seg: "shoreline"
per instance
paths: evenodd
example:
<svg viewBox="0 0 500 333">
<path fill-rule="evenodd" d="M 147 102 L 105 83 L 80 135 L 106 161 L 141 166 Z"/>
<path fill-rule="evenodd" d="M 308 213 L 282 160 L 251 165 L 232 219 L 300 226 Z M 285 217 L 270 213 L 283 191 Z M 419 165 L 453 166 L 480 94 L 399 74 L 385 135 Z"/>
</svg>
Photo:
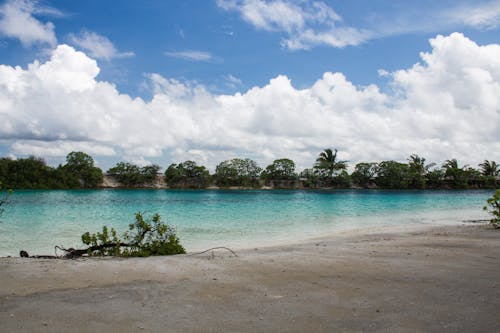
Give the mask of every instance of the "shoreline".
<svg viewBox="0 0 500 333">
<path fill-rule="evenodd" d="M 341 232 L 292 244 L 270 246 L 237 251 L 238 257 L 225 250 L 210 251 L 201 255 L 191 254 L 166 257 L 132 258 L 88 258 L 71 260 L 0 258 L 0 331 L 73 331 L 80 332 L 109 330 L 162 332 L 167 328 L 175 332 L 228 331 L 422 331 L 499 331 L 500 325 L 496 312 L 500 304 L 500 266 L 500 233 L 485 224 L 459 223 L 452 225 L 433 225 L 377 227 Z"/>
</svg>

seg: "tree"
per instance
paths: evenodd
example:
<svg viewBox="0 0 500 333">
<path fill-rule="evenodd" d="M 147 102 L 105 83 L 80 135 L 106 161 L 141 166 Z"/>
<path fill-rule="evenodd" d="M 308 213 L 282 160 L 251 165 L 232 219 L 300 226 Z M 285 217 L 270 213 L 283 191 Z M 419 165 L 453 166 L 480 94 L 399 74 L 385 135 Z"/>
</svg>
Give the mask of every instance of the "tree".
<svg viewBox="0 0 500 333">
<path fill-rule="evenodd" d="M 426 186 L 426 176 L 429 171 L 435 164 L 433 163 L 425 165 L 425 159 L 413 153 L 408 159 L 408 178 L 409 187 L 414 188 L 419 188 L 424 189 Z"/>
<path fill-rule="evenodd" d="M 258 186 L 258 181 L 261 170 L 255 161 L 247 158 L 245 159 L 236 158 L 224 161 L 217 165 L 216 170 L 214 175 L 216 180 L 217 185 L 222 186 Z"/>
<path fill-rule="evenodd" d="M 118 162 L 114 167 L 109 169 L 108 173 L 117 179 L 121 183 L 126 186 L 135 186 L 153 182 L 156 178 L 160 167 L 154 164 L 142 167 L 142 168 L 134 164 L 126 162 Z"/>
<path fill-rule="evenodd" d="M 496 192 L 488 199 L 487 200 L 487 206 L 483 207 L 483 209 L 487 211 L 493 216 L 490 222 L 495 228 L 500 228 L 500 190 L 496 190 Z"/>
<path fill-rule="evenodd" d="M 317 187 L 319 185 L 320 181 L 319 177 L 318 172 L 316 169 L 312 168 L 307 168 L 302 171 L 299 176 L 300 180 L 301 180 L 304 187 L 313 188 Z"/>
<path fill-rule="evenodd" d="M 353 182 L 359 186 L 364 187 L 369 187 L 374 181 L 376 175 L 377 169 L 377 163 L 370 163 L 362 162 L 357 164 L 356 164 L 355 168 L 351 176 Z"/>
<path fill-rule="evenodd" d="M 171 164 L 165 172 L 165 180 L 170 187 L 179 188 L 204 188 L 208 186 L 210 181 L 210 175 L 207 169 L 203 166 L 199 166 L 193 161 L 186 161 L 179 164 Z"/>
<path fill-rule="evenodd" d="M 285 158 L 281 159 L 274 160 L 272 164 L 268 165 L 265 170 L 261 174 L 261 178 L 268 180 L 292 180 L 297 178 L 297 174 L 295 172 L 295 164 L 293 160 Z"/>
<path fill-rule="evenodd" d="M 93 188 L 98 186 L 102 182 L 103 178 L 102 170 L 94 166 L 94 162 L 93 158 L 89 155 L 85 153 L 81 152 L 72 152 L 67 155 L 66 159 L 66 163 L 63 167 L 63 169 L 72 174 L 77 180 L 80 186 L 86 188 Z"/>
<path fill-rule="evenodd" d="M 445 179 L 451 181 L 451 185 L 455 188 L 464 188 L 468 187 L 468 183 L 467 174 L 464 169 L 467 165 L 461 168 L 458 165 L 458 161 L 455 159 L 451 159 L 445 161 L 442 166 L 444 170 Z"/>
<path fill-rule="evenodd" d="M 326 172 L 329 179 L 332 179 L 334 173 L 338 173 L 342 170 L 346 170 L 347 166 L 347 161 L 337 161 L 337 148 L 333 151 L 328 148 L 321 152 L 316 160 L 315 168 L 321 171 Z"/>
<path fill-rule="evenodd" d="M 7 205 L 10 195 L 12 194 L 12 190 L 6 190 L 4 194 L 2 188 L 2 184 L 0 181 L 0 192 L 1 194 L 2 192 L 2 197 L 0 199 L 0 216 L 5 212 L 5 208 L 4 207 L 6 203 Z"/>
<path fill-rule="evenodd" d="M 147 165 L 141 168 L 140 171 L 142 178 L 142 182 L 146 183 L 150 183 L 155 181 L 158 173 L 161 167 L 159 165 L 155 164 L 150 164 L 152 165 Z"/>
<path fill-rule="evenodd" d="M 375 179 L 375 183 L 381 188 L 396 189 L 406 189 L 408 186 L 408 165 L 394 161 L 384 161 L 379 163 L 376 170 L 377 176 Z"/>
<path fill-rule="evenodd" d="M 483 176 L 490 176 L 494 177 L 500 175 L 500 166 L 494 161 L 493 161 L 486 160 L 482 163 L 478 165 L 481 167 L 481 172 Z"/>
</svg>

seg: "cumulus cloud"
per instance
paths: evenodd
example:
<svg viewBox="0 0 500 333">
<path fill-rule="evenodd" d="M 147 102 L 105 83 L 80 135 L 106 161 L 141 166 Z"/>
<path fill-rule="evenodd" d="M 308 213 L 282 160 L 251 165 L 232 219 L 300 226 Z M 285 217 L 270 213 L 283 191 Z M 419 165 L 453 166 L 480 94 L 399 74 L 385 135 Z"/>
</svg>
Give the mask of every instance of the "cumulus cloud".
<svg viewBox="0 0 500 333">
<path fill-rule="evenodd" d="M 215 59 L 213 55 L 211 53 L 203 51 L 193 50 L 186 50 L 182 51 L 173 51 L 165 52 L 165 55 L 169 57 L 182 59 L 186 60 L 197 61 L 210 61 Z"/>
<path fill-rule="evenodd" d="M 23 45 L 28 46 L 37 43 L 55 45 L 57 40 L 54 30 L 54 25 L 50 22 L 43 23 L 36 18 L 35 15 L 40 15 L 61 16 L 62 14 L 58 10 L 48 7 L 44 7 L 35 2 L 24 0 L 10 0 L 0 6 L 0 34 L 10 38 L 19 39 Z"/>
<path fill-rule="evenodd" d="M 368 31 L 342 25 L 342 19 L 333 9 L 323 2 L 318 1 L 310 2 L 306 1 L 296 2 L 281 0 L 264 1 L 260 0 L 218 0 L 217 5 L 224 10 L 238 12 L 244 20 L 259 29 L 281 32 L 286 36 L 282 39 L 282 46 L 291 50 L 307 49 L 319 45 L 324 45 L 342 48 L 351 45 L 358 45 L 367 40 L 371 35 Z"/>
<path fill-rule="evenodd" d="M 93 154 L 140 161 L 170 156 L 163 164 L 193 159 L 212 168 L 220 161 L 237 156 L 254 158 L 263 166 L 277 158 L 288 157 L 294 159 L 300 167 L 310 167 L 318 153 L 326 147 L 338 148 L 340 156 L 353 164 L 359 161 L 403 160 L 415 152 L 435 162 L 454 157 L 465 163 L 475 164 L 486 158 L 500 161 L 500 44 L 480 46 L 458 32 L 448 36 L 438 36 L 430 40 L 432 51 L 421 54 L 421 62 L 407 69 L 386 73 L 392 85 L 391 93 L 383 93 L 376 85 L 356 86 L 341 73 L 326 73 L 307 89 L 296 89 L 288 77 L 281 75 L 270 80 L 267 85 L 231 95 L 217 95 L 196 84 L 182 82 L 153 73 L 148 76 L 155 96 L 147 101 L 120 93 L 112 83 L 96 80 L 100 68 L 93 59 L 67 45 L 59 45 L 45 63 L 34 62 L 25 68 L 0 65 L 0 140 L 8 143 L 10 152 L 17 155 L 33 153 L 42 156 L 63 156 L 71 150 L 83 150 Z"/>
<path fill-rule="evenodd" d="M 84 30 L 77 34 L 70 34 L 69 39 L 71 43 L 82 49 L 86 51 L 91 57 L 99 59 L 110 60 L 114 58 L 124 58 L 131 57 L 135 55 L 133 52 L 119 52 L 112 42 L 106 37 L 98 34 L 94 32 Z"/>
</svg>

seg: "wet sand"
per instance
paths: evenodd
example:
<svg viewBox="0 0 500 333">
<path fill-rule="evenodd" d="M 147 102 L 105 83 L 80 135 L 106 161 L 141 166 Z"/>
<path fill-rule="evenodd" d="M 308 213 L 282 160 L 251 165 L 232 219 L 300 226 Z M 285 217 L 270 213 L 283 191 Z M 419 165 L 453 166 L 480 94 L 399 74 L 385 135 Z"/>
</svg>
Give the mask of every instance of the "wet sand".
<svg viewBox="0 0 500 333">
<path fill-rule="evenodd" d="M 451 226 L 423 226 L 378 228 L 346 232 L 297 244 L 237 251 L 238 257 L 225 250 L 216 250 L 196 255 L 123 259 L 117 258 L 92 258 L 73 260 L 0 258 L 0 332 L 290 332 L 500 332 L 500 232 L 485 225 L 455 225 Z"/>
</svg>

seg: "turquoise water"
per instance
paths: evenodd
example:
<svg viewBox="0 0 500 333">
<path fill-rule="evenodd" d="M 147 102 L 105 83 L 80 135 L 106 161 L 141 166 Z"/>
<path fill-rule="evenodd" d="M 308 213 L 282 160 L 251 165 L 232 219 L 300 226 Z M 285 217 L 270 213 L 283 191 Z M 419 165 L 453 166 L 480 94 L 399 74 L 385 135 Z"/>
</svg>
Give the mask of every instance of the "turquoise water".
<svg viewBox="0 0 500 333">
<path fill-rule="evenodd" d="M 54 245 L 69 247 L 81 247 L 80 235 L 86 231 L 99 231 L 104 224 L 125 232 L 129 223 L 133 222 L 134 213 L 140 211 L 160 214 L 165 221 L 176 228 L 178 235 L 189 252 L 215 246 L 231 246 L 237 248 L 247 248 L 300 240 L 330 233 L 340 230 L 369 226 L 396 225 L 415 223 L 435 224 L 456 223 L 463 220 L 488 218 L 482 207 L 493 191 L 385 191 L 365 190 L 325 191 L 229 191 L 217 190 L 195 191 L 157 190 L 73 190 L 69 191 L 16 191 L 6 207 L 6 211 L 0 218 L 0 256 L 18 255 L 20 249 L 24 249 L 33 254 L 52 254 Z"/>
</svg>

